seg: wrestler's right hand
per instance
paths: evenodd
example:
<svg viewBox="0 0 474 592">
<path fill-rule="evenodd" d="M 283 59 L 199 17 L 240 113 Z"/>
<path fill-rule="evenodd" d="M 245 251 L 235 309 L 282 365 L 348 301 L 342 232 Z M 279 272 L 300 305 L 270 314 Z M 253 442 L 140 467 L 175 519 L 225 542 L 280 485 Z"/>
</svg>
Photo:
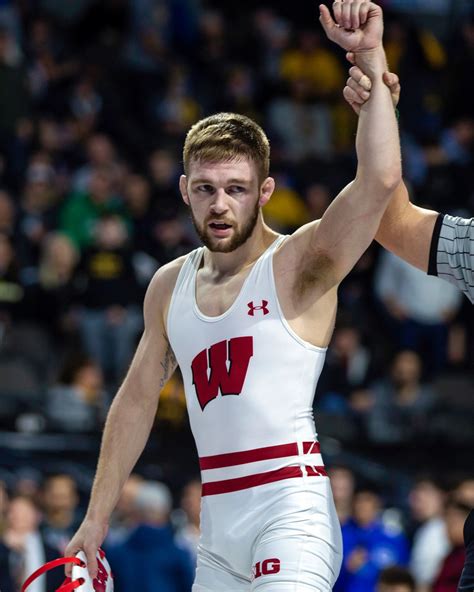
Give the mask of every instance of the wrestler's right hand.
<svg viewBox="0 0 474 592">
<path fill-rule="evenodd" d="M 90 576 L 93 580 L 97 575 L 98 568 L 96 558 L 96 554 L 99 548 L 102 544 L 108 532 L 108 525 L 91 519 L 86 517 L 76 533 L 67 546 L 65 552 L 65 556 L 69 557 L 74 556 L 81 550 L 85 553 L 87 561 L 87 565 Z M 66 576 L 71 578 L 72 565 L 67 565 L 65 569 Z"/>
</svg>

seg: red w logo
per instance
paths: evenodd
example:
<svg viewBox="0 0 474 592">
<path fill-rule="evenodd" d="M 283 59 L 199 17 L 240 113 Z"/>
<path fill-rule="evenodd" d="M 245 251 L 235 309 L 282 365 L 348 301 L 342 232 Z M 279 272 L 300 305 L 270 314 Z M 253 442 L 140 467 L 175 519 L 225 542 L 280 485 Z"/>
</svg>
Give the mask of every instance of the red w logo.
<svg viewBox="0 0 474 592">
<path fill-rule="evenodd" d="M 207 404 L 218 396 L 219 389 L 223 396 L 228 395 L 240 395 L 245 381 L 250 359 L 253 355 L 253 337 L 245 336 L 219 342 L 200 352 L 194 359 L 192 365 L 193 382 L 202 411 Z M 230 363 L 228 370 L 227 365 L 228 359 Z M 210 373 L 208 378 L 208 368 L 210 368 Z"/>
<path fill-rule="evenodd" d="M 267 308 L 268 302 L 269 301 L 263 300 L 262 301 L 262 305 L 260 306 L 254 306 L 253 301 L 248 303 L 249 310 L 247 315 L 254 316 L 254 312 L 257 310 L 262 310 L 263 314 L 265 315 L 269 313 L 269 309 Z"/>
</svg>

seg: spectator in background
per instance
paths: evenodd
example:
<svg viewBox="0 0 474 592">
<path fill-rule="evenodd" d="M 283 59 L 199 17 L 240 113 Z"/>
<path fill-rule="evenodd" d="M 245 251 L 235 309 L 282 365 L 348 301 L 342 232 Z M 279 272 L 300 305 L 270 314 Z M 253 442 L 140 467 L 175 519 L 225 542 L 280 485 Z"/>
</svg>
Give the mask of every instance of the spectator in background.
<svg viewBox="0 0 474 592">
<path fill-rule="evenodd" d="M 176 536 L 176 542 L 181 546 L 188 550 L 192 557 L 195 565 L 197 558 L 197 550 L 200 534 L 201 491 L 202 487 L 200 479 L 195 479 L 188 482 L 183 489 L 181 497 L 181 508 L 184 513 L 185 519 L 180 526 Z"/>
<path fill-rule="evenodd" d="M 430 386 L 422 383 L 422 365 L 420 357 L 416 352 L 405 350 L 396 354 L 392 362 L 389 376 L 373 384 L 368 391 L 371 403 L 368 407 L 369 413 L 365 415 L 369 437 L 373 442 L 384 443 L 398 443 L 411 442 L 415 437 L 422 438 L 428 424 L 428 417 L 435 401 L 435 395 Z"/>
<path fill-rule="evenodd" d="M 108 399 L 104 388 L 103 375 L 100 366 L 92 359 L 85 357 L 71 355 L 70 359 L 65 362 L 59 377 L 59 383 L 48 390 L 45 413 L 51 428 L 56 431 L 78 433 L 99 431 L 105 419 L 108 407 Z"/>
<path fill-rule="evenodd" d="M 408 543 L 404 535 L 393 527 L 385 526 L 380 517 L 382 506 L 382 499 L 375 491 L 368 489 L 360 489 L 354 497 L 352 518 L 342 526 L 343 544 L 343 562 L 339 578 L 334 588 L 334 592 L 375 592 L 377 581 L 381 570 L 392 565 L 406 565 L 409 557 Z"/>
<path fill-rule="evenodd" d="M 307 186 L 304 192 L 304 199 L 308 208 L 310 219 L 315 220 L 322 218 L 323 215 L 332 200 L 332 197 L 328 186 L 322 183 L 314 183 L 314 182 Z"/>
<path fill-rule="evenodd" d="M 107 547 L 106 551 L 114 576 L 114 589 L 118 592 L 128 592 L 135 589 L 139 578 L 140 589 L 145 592 L 190 592 L 194 575 L 192 561 L 188 552 L 175 545 L 173 534 L 169 524 L 169 516 L 172 505 L 171 493 L 164 484 L 157 482 L 140 483 L 134 502 L 135 518 L 135 527 L 124 542 Z"/>
<path fill-rule="evenodd" d="M 324 46 L 325 42 L 322 31 L 315 29 L 306 29 L 298 35 L 296 47 L 287 50 L 283 54 L 280 65 L 282 78 L 288 82 L 303 81 L 307 82 L 310 99 L 330 99 L 335 97 L 339 99 L 340 91 L 344 78 L 344 71 L 334 52 Z"/>
<path fill-rule="evenodd" d="M 19 251 L 24 265 L 34 268 L 38 265 L 43 241 L 47 234 L 57 226 L 57 212 L 59 196 L 56 187 L 54 170 L 48 162 L 32 161 L 26 173 L 26 179 L 21 200 L 19 231 Z"/>
<path fill-rule="evenodd" d="M 0 150 L 6 157 L 8 164 L 14 166 L 15 152 L 15 141 L 18 130 L 24 120 L 30 116 L 30 98 L 28 89 L 27 72 L 21 51 L 12 33 L 4 25 L 0 23 Z"/>
<path fill-rule="evenodd" d="M 327 158 L 331 155 L 333 147 L 333 134 L 331 113 L 326 103 L 316 103 L 312 100 L 310 81 L 304 78 L 298 78 L 289 82 L 289 90 L 288 95 L 274 98 L 269 104 L 267 115 L 270 128 L 276 137 L 277 149 L 283 160 L 295 163 L 311 157 Z"/>
<path fill-rule="evenodd" d="M 40 526 L 41 531 L 47 544 L 59 550 L 62 555 L 67 544 L 80 523 L 81 519 L 80 513 L 78 509 L 79 499 L 76 482 L 70 475 L 64 474 L 58 474 L 47 477 L 43 485 L 41 499 L 41 503 L 43 511 L 43 520 Z"/>
<path fill-rule="evenodd" d="M 152 257 L 154 254 L 154 242 L 153 237 L 154 217 L 152 203 L 150 182 L 144 176 L 137 174 L 131 174 L 125 179 L 124 190 L 124 198 L 128 213 L 130 217 L 132 226 L 132 247 L 135 252 L 146 253 Z"/>
<path fill-rule="evenodd" d="M 0 234 L 0 333 L 13 322 L 12 321 L 18 318 L 22 311 L 22 306 L 24 302 L 25 292 L 20 276 L 20 272 L 15 251 L 10 238 L 3 234 Z"/>
<path fill-rule="evenodd" d="M 410 492 L 409 501 L 412 516 L 419 525 L 415 532 L 410 559 L 410 567 L 417 584 L 417 592 L 431 592 L 431 586 L 440 569 L 442 563 L 449 551 L 450 545 L 448 538 L 443 514 L 444 510 L 445 494 L 433 480 L 425 478 L 420 478 Z"/>
<path fill-rule="evenodd" d="M 104 372 L 107 382 L 114 383 L 121 379 L 131 359 L 142 320 L 138 306 L 141 296 L 129 246 L 129 237 L 127 227 L 118 215 L 105 215 L 96 222 L 96 243 L 84 253 L 81 265 L 81 270 L 85 284 L 81 299 L 83 307 L 80 317 L 80 329 L 84 345 L 88 354 L 99 363 Z"/>
<path fill-rule="evenodd" d="M 115 508 L 112 515 L 106 541 L 107 545 L 113 546 L 123 542 L 129 535 L 135 526 L 136 521 L 135 508 L 136 498 L 141 486 L 144 482 L 143 477 L 136 473 L 132 473 L 125 482 Z"/>
<path fill-rule="evenodd" d="M 42 243 L 42 250 L 39 265 L 37 283 L 31 289 L 33 293 L 35 302 L 35 320 L 43 325 L 44 329 L 50 334 L 57 346 L 64 347 L 64 343 L 70 343 L 76 327 L 72 308 L 77 304 L 78 292 L 78 286 L 75 275 L 76 269 L 79 259 L 79 253 L 69 237 L 56 231 L 46 236 Z"/>
<path fill-rule="evenodd" d="M 16 214 L 14 202 L 10 194 L 6 191 L 0 189 L 0 233 L 5 235 L 14 240 L 16 233 Z"/>
<path fill-rule="evenodd" d="M 195 100 L 193 93 L 190 87 L 190 76 L 185 66 L 180 65 L 172 68 L 170 72 L 164 94 L 154 105 L 155 117 L 160 132 L 170 141 L 174 143 L 174 140 L 182 138 L 188 128 L 199 119 L 201 111 L 199 103 Z"/>
<path fill-rule="evenodd" d="M 365 388 L 373 378 L 375 373 L 373 356 L 373 352 L 363 344 L 361 330 L 348 319 L 341 316 L 337 323 L 335 331 L 329 347 L 327 358 L 319 380 L 317 389 L 318 399 L 315 405 L 324 410 L 339 413 L 347 413 L 358 391 Z M 361 412 L 362 408 L 355 403 L 356 410 Z"/>
<path fill-rule="evenodd" d="M 442 564 L 439 572 L 433 584 L 432 592 L 457 592 L 459 580 L 463 569 L 465 557 L 465 553 L 463 533 L 464 525 L 471 508 L 460 496 L 454 494 L 448 501 L 445 510 L 445 517 L 446 527 L 451 549 L 445 558 Z"/>
<path fill-rule="evenodd" d="M 461 305 L 463 295 L 454 286 L 448 285 L 436 277 L 430 276 L 389 252 L 383 251 L 377 271 L 375 287 L 376 293 L 394 329 L 393 336 L 399 347 L 427 353 L 424 357 L 426 369 L 430 375 L 435 375 L 445 367 L 447 360 L 447 344 L 449 324 L 454 318 Z"/>
<path fill-rule="evenodd" d="M 87 192 L 90 185 L 91 179 L 95 170 L 103 168 L 109 172 L 112 189 L 117 192 L 120 188 L 120 184 L 123 172 L 123 166 L 118 160 L 115 147 L 111 140 L 107 135 L 100 133 L 94 133 L 86 140 L 86 163 L 76 170 L 72 180 L 72 190 L 75 192 Z"/>
<path fill-rule="evenodd" d="M 417 591 L 414 578 L 408 570 L 398 566 L 394 566 L 384 569 L 380 574 L 376 591 L 377 592 L 413 592 Z"/>
<path fill-rule="evenodd" d="M 125 208 L 120 197 L 113 191 L 113 180 L 109 168 L 101 167 L 93 170 L 87 192 L 77 192 L 68 196 L 60 211 L 60 227 L 73 241 L 78 248 L 84 250 L 93 245 L 96 234 L 96 226 L 102 216 L 110 214 L 118 216 L 125 221 L 126 217 Z"/>
<path fill-rule="evenodd" d="M 310 221 L 308 210 L 304 201 L 294 187 L 294 182 L 290 175 L 283 170 L 279 171 L 275 171 L 274 176 L 276 183 L 276 187 L 271 200 L 264 206 L 263 211 L 266 223 L 270 224 L 282 233 L 288 232 L 292 232 L 297 228 Z"/>
<path fill-rule="evenodd" d="M 329 475 L 336 511 L 342 527 L 350 518 L 352 513 L 353 501 L 355 486 L 355 478 L 354 474 L 348 467 L 341 465 L 336 465 L 328 468 L 328 477 Z"/>
<path fill-rule="evenodd" d="M 46 562 L 58 558 L 60 554 L 58 549 L 48 544 L 39 529 L 41 517 L 39 510 L 30 497 L 18 496 L 11 499 L 9 505 L 6 527 L 0 543 L 0 566 L 2 562 L 2 556 L 8 558 L 8 565 L 3 565 L 7 572 L 0 571 L 0 581 L 4 580 L 1 592 L 17 591 L 26 578 Z M 45 592 L 59 587 L 63 580 L 62 574 L 55 570 L 38 579 L 29 589 L 33 592 Z"/>
<path fill-rule="evenodd" d="M 160 265 L 163 265 L 179 257 L 188 253 L 194 247 L 195 243 L 190 236 L 190 232 L 185 224 L 183 219 L 171 214 L 168 218 L 160 217 L 155 226 L 154 231 L 154 236 L 156 244 L 154 253 Z"/>
<path fill-rule="evenodd" d="M 152 202 L 155 209 L 155 214 L 158 219 L 162 217 L 167 218 L 174 216 L 182 209 L 182 200 L 178 190 L 179 168 L 177 158 L 170 150 L 160 149 L 156 149 L 150 155 L 148 162 L 149 175 L 151 183 L 151 188 Z"/>
</svg>

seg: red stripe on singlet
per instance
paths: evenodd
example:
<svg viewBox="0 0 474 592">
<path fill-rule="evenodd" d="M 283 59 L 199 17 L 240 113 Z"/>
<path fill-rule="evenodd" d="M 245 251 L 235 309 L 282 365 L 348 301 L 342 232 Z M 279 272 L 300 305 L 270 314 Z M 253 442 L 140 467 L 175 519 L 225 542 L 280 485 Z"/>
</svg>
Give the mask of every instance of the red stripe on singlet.
<svg viewBox="0 0 474 592">
<path fill-rule="evenodd" d="M 278 445 L 242 451 L 202 457 L 199 460 L 201 470 L 215 469 L 266 460 L 299 455 L 298 444 L 295 442 L 293 443 Z M 313 454 L 320 453 L 320 446 L 319 442 L 303 442 L 303 454 Z"/>
</svg>

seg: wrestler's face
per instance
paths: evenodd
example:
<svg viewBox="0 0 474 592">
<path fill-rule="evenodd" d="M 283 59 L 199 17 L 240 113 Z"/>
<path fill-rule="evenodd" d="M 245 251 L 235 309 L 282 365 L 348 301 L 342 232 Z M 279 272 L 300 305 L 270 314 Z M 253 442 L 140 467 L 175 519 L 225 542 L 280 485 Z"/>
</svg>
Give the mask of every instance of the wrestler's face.
<svg viewBox="0 0 474 592">
<path fill-rule="evenodd" d="M 229 162 L 211 163 L 193 161 L 190 165 L 188 176 L 181 176 L 180 187 L 184 201 L 190 208 L 192 219 L 197 232 L 204 245 L 211 251 L 225 253 L 232 252 L 246 242 L 252 235 L 259 219 L 260 208 L 269 200 L 274 188 L 274 181 L 269 176 L 260 185 L 256 165 L 246 157 Z"/>
</svg>

